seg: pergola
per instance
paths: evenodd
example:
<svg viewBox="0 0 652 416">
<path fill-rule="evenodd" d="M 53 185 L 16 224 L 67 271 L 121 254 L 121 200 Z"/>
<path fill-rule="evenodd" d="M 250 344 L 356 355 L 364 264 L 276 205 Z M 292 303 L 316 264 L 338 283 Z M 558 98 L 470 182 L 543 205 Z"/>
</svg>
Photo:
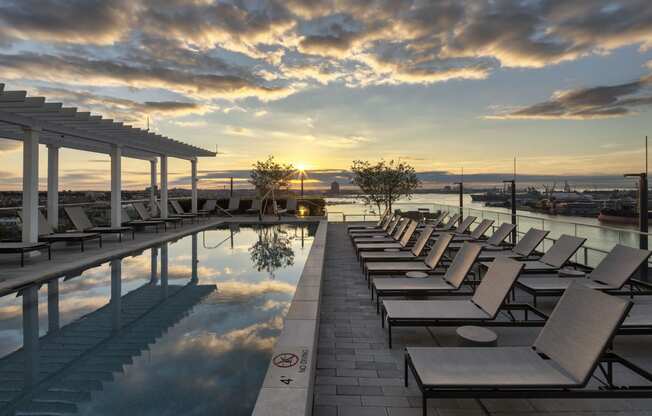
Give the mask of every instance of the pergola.
<svg viewBox="0 0 652 416">
<path fill-rule="evenodd" d="M 39 160 L 38 144 L 45 144 L 48 148 L 47 217 L 51 226 L 58 227 L 58 204 L 59 148 L 67 148 L 111 155 L 111 226 L 118 227 L 122 224 L 121 215 L 121 157 L 127 157 L 151 161 L 151 200 L 155 202 L 157 183 L 157 161 L 160 157 L 160 193 L 161 217 L 168 218 L 168 156 L 191 161 L 192 211 L 197 213 L 197 158 L 202 157 L 213 157 L 216 153 L 171 139 L 167 137 L 86 112 L 81 112 L 72 107 L 64 107 L 62 103 L 46 102 L 45 97 L 28 97 L 26 91 L 4 91 L 5 84 L 0 83 L 0 138 L 18 140 L 23 142 L 23 198 L 22 207 L 23 219 L 22 238 L 24 242 L 36 242 L 38 238 L 38 189 L 39 177 L 38 170 Z"/>
</svg>

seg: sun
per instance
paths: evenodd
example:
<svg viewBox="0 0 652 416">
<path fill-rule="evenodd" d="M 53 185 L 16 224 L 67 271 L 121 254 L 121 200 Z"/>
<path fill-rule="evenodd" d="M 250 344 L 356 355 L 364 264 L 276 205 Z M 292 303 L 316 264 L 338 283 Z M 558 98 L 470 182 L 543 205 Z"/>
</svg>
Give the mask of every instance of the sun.
<svg viewBox="0 0 652 416">
<path fill-rule="evenodd" d="M 308 168 L 308 166 L 304 163 L 300 162 L 296 164 L 296 169 L 300 172 L 305 172 Z"/>
</svg>

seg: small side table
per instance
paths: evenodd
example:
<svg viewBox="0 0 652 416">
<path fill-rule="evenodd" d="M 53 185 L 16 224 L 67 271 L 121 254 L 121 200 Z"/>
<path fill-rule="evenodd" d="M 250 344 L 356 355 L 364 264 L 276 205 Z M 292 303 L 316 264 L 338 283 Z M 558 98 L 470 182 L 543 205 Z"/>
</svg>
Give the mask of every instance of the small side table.
<svg viewBox="0 0 652 416">
<path fill-rule="evenodd" d="M 424 272 L 415 271 L 405 272 L 405 276 L 409 278 L 425 278 L 429 276 L 428 274 Z"/>
<path fill-rule="evenodd" d="M 458 340 L 458 347 L 493 347 L 497 346 L 497 341 L 498 337 L 495 332 L 487 328 L 475 326 L 464 326 L 457 328 L 456 332 Z"/>
</svg>

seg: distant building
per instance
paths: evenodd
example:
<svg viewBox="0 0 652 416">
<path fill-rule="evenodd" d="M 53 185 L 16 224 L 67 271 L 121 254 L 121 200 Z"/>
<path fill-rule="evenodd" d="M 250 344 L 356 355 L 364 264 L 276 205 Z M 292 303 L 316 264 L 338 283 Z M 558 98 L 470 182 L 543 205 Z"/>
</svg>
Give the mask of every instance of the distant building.
<svg viewBox="0 0 652 416">
<path fill-rule="evenodd" d="M 340 185 L 337 181 L 333 181 L 331 184 L 330 188 L 330 192 L 335 194 L 339 194 L 340 192 Z"/>
</svg>

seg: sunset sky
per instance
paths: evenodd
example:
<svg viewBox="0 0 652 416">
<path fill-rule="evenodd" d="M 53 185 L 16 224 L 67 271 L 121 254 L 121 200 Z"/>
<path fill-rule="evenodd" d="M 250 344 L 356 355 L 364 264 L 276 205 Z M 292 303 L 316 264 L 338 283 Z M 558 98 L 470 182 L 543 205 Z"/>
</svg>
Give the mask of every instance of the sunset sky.
<svg viewBox="0 0 652 416">
<path fill-rule="evenodd" d="M 643 139 L 652 133 L 652 8 L 649 0 L 520 0 L 516 1 L 306 0 L 251 1 L 171 0 L 0 0 L 0 80 L 10 89 L 20 89 L 144 128 L 148 115 L 152 129 L 170 137 L 221 152 L 216 158 L 200 160 L 200 174 L 215 177 L 214 171 L 247 170 L 254 161 L 269 156 L 313 169 L 347 169 L 353 159 L 402 159 L 423 171 L 482 173 L 510 172 L 516 155 L 520 173 L 555 175 L 615 175 L 644 169 Z M 65 189 L 108 189 L 109 157 L 70 150 L 61 151 L 61 187 Z M 0 139 L 0 189 L 20 189 L 21 150 L 18 142 Z M 135 159 L 123 162 L 125 188 L 145 187 L 150 165 Z M 170 165 L 172 184 L 185 184 L 190 164 L 175 159 Z M 46 151 L 42 148 L 41 175 L 46 175 Z"/>
</svg>

